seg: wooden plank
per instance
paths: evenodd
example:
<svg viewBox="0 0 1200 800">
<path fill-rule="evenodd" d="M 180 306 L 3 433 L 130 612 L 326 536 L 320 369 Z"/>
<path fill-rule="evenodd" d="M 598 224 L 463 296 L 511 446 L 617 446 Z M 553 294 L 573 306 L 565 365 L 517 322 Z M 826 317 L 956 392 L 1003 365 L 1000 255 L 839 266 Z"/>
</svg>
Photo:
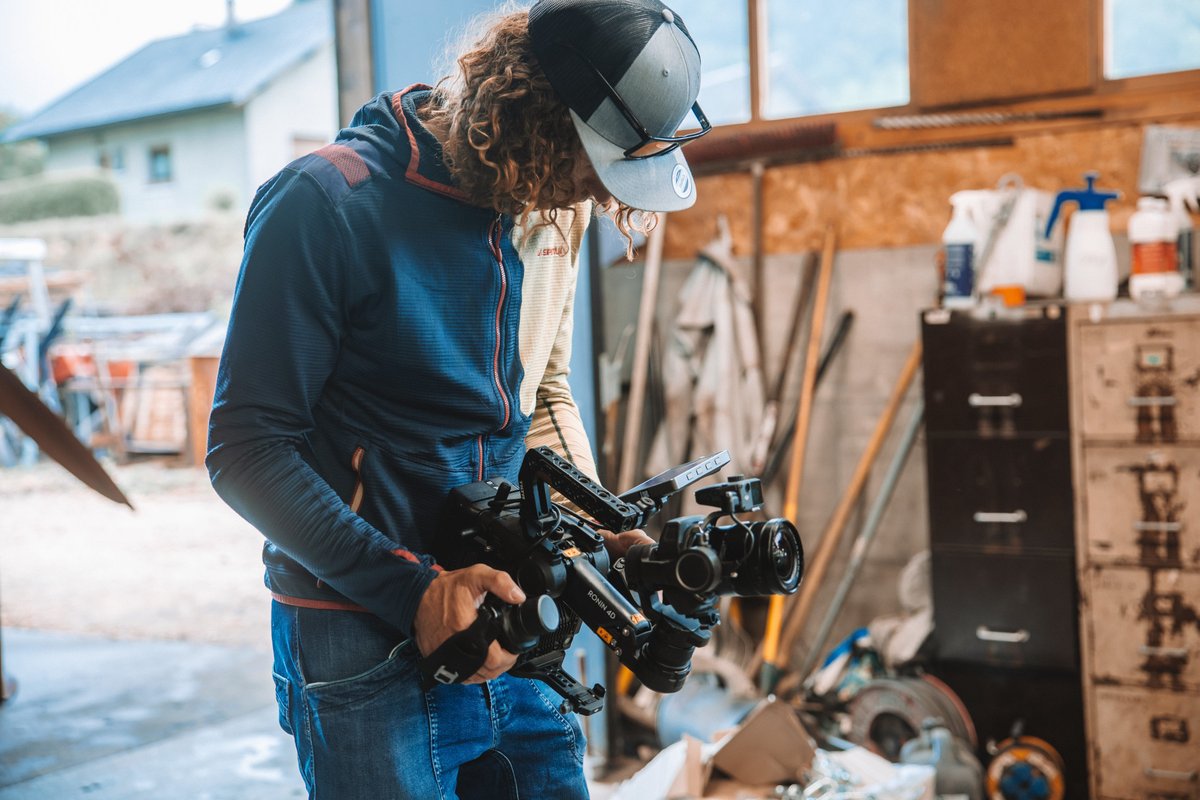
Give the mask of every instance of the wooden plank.
<svg viewBox="0 0 1200 800">
<path fill-rule="evenodd" d="M 1060 0 L 1051 4 L 1040 0 L 952 0 L 910 0 L 910 60 L 914 106 L 932 107 L 1087 90 L 1093 86 L 1096 79 L 1093 26 L 1100 4 L 1092 0 Z"/>
</svg>

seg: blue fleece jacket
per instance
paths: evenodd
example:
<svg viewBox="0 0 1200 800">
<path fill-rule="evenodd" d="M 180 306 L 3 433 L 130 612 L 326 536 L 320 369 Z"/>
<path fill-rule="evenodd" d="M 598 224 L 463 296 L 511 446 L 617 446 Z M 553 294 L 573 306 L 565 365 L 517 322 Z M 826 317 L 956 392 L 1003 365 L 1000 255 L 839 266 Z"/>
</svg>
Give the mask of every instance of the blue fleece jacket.
<svg viewBox="0 0 1200 800">
<path fill-rule="evenodd" d="M 511 241 L 512 218 L 466 203 L 441 161 L 439 144 L 415 117 L 425 86 L 383 95 L 362 108 L 334 143 L 289 165 L 259 189 L 248 216 L 245 246 L 211 419 L 207 463 L 216 492 L 265 535 L 266 581 L 277 600 L 303 606 L 365 609 L 409 633 L 420 597 L 436 573 L 430 553 L 437 514 L 449 489 L 489 476 L 516 477 L 531 418 L 519 397 L 523 371 L 518 338 L 524 267 Z"/>
</svg>

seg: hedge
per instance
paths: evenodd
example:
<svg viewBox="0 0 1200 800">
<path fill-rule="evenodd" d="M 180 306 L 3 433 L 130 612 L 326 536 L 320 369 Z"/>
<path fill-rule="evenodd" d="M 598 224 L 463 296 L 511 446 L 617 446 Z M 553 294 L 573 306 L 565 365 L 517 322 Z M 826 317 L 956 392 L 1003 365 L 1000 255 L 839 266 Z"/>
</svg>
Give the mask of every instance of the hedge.
<svg viewBox="0 0 1200 800">
<path fill-rule="evenodd" d="M 119 196 L 114 183 L 102 177 L 76 177 L 64 179 L 43 179 L 31 182 L 22 180 L 10 188 L 0 182 L 0 224 L 10 224 L 41 219 L 102 215 L 116 212 L 119 208 Z"/>
</svg>

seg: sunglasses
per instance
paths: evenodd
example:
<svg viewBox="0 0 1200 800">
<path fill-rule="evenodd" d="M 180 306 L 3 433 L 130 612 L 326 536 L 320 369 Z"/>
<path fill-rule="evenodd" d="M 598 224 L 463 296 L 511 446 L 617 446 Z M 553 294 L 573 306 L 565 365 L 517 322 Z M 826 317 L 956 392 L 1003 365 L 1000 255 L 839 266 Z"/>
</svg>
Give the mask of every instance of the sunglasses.
<svg viewBox="0 0 1200 800">
<path fill-rule="evenodd" d="M 640 138 L 638 143 L 624 150 L 623 154 L 626 159 L 643 159 L 666 154 L 686 143 L 695 140 L 709 132 L 712 126 L 696 101 L 690 109 L 700 126 L 700 130 L 685 134 L 670 136 L 654 136 L 640 121 L 616 89 L 596 66 L 579 50 L 567 43 L 560 44 L 575 53 L 601 82 L 616 107 Z"/>
</svg>

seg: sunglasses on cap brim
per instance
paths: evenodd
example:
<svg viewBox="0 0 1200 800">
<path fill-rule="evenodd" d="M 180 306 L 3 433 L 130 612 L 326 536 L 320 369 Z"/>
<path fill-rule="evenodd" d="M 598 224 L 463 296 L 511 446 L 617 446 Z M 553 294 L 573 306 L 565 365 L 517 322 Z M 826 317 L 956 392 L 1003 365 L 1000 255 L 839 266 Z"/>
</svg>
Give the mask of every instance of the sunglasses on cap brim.
<svg viewBox="0 0 1200 800">
<path fill-rule="evenodd" d="M 712 127 L 697 101 L 693 103 L 690 110 L 695 117 L 700 126 L 699 130 L 684 134 L 678 134 L 671 136 L 658 136 L 651 134 L 614 87 L 597 67 L 579 50 L 567 43 L 560 43 L 579 57 L 583 62 L 603 84 L 609 97 L 616 107 L 640 138 L 639 142 L 623 151 L 623 156 L 627 159 L 643 159 L 666 154 L 686 143 L 699 138 L 709 132 Z"/>
</svg>

